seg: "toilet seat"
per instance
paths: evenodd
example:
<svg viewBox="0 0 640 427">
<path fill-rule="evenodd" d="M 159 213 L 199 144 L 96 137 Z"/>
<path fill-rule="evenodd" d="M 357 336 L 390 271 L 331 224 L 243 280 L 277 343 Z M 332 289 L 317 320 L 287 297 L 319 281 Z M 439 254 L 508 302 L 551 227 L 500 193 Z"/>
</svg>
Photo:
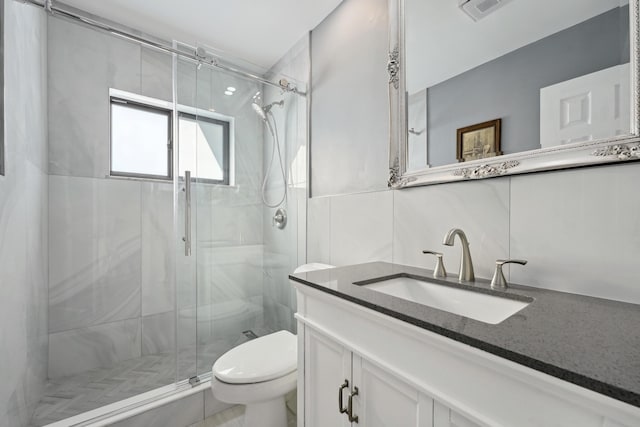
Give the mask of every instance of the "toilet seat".
<svg viewBox="0 0 640 427">
<path fill-rule="evenodd" d="M 295 335 L 283 330 L 251 340 L 232 349 L 220 357 L 213 366 L 212 373 L 219 381 L 230 384 L 249 384 L 269 381 L 283 377 L 297 370 L 297 340 Z"/>
</svg>

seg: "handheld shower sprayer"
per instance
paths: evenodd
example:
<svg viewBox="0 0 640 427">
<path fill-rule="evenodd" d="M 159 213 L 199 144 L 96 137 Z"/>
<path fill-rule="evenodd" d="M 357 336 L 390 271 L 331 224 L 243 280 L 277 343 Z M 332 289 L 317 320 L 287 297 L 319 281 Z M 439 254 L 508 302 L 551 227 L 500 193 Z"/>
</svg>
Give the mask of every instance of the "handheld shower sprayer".
<svg viewBox="0 0 640 427">
<path fill-rule="evenodd" d="M 252 103 L 252 107 L 257 114 L 259 115 L 262 120 L 266 122 L 267 120 L 267 115 L 273 107 L 273 106 L 277 105 L 281 107 L 284 105 L 284 100 L 280 100 L 282 101 L 273 102 L 263 107 L 261 106 L 255 101 Z"/>
<path fill-rule="evenodd" d="M 272 137 L 273 143 L 270 160 L 267 165 L 262 185 L 262 198 L 264 205 L 270 208 L 277 208 L 286 200 L 287 190 L 286 175 L 277 130 L 277 125 L 271 109 L 276 105 L 283 107 L 284 105 L 284 100 L 273 102 L 265 106 L 260 106 L 254 98 L 251 106 L 256 113 L 266 125 Z M 273 204 L 268 202 L 266 197 L 267 185 L 275 158 L 276 151 L 277 151 L 281 175 L 283 183 L 283 193 L 278 202 Z M 271 115 L 271 120 L 269 120 L 269 115 Z"/>
</svg>

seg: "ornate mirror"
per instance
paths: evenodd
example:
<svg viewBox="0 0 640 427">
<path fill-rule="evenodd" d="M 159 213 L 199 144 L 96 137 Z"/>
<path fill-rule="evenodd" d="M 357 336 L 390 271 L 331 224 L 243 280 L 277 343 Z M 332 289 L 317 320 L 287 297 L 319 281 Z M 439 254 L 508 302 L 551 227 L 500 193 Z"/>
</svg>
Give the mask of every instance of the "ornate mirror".
<svg viewBox="0 0 640 427">
<path fill-rule="evenodd" d="M 639 32 L 638 0 L 391 0 L 389 72 L 389 86 L 391 113 L 390 186 L 399 188 L 640 159 L 638 69 Z"/>
</svg>

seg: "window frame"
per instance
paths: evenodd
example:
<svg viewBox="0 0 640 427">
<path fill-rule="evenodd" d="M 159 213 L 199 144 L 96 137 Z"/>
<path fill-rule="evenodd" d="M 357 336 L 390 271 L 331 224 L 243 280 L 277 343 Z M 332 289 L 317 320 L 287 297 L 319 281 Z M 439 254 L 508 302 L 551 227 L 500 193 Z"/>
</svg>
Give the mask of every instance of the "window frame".
<svg viewBox="0 0 640 427">
<path fill-rule="evenodd" d="M 125 97 L 112 94 L 110 94 L 109 101 L 109 129 L 110 133 L 109 142 L 109 176 L 120 178 L 133 178 L 157 180 L 169 181 L 173 179 L 173 125 L 173 110 L 151 103 L 146 103 L 129 99 Z M 113 107 L 114 103 L 120 105 L 125 105 L 128 107 L 149 112 L 165 114 L 167 117 L 167 132 L 168 138 L 166 146 L 167 150 L 167 175 L 156 175 L 131 172 L 113 171 Z"/>
<path fill-rule="evenodd" d="M 223 180 L 218 180 L 198 177 L 197 170 L 192 178 L 192 181 L 200 183 L 205 183 L 229 186 L 231 185 L 231 169 L 230 165 L 231 161 L 231 122 L 223 119 L 219 119 L 205 115 L 200 115 L 178 109 L 177 115 L 178 125 L 178 139 L 179 137 L 179 120 L 183 117 L 193 120 L 197 123 L 201 121 L 223 126 L 223 151 L 224 155 L 223 162 Z M 178 174 L 180 174 L 179 157 L 178 159 Z"/>
</svg>

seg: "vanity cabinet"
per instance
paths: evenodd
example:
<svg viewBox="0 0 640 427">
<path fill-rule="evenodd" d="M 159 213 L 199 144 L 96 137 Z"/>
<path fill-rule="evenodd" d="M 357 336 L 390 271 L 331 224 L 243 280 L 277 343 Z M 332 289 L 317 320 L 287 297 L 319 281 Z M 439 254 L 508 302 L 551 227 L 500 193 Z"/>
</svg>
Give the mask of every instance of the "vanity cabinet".
<svg viewBox="0 0 640 427">
<path fill-rule="evenodd" d="M 304 424 L 300 424 L 308 427 L 347 426 L 387 427 L 392 426 L 432 427 L 433 400 L 357 355 L 347 349 L 343 346 L 309 327 L 305 329 L 304 340 L 305 355 L 304 360 L 305 383 L 304 396 Z M 348 411 L 350 396 L 351 396 L 351 412 Z"/>
<path fill-rule="evenodd" d="M 375 427 L 574 427 L 631 427 L 640 425 L 640 409 L 483 351 L 303 284 L 291 282 L 297 288 L 298 304 L 298 427 L 356 426 Z M 358 417 L 358 422 L 349 422 L 348 414 L 339 411 L 339 392 L 346 379 L 349 384 L 341 390 L 344 409 L 352 392 L 352 415 Z"/>
<path fill-rule="evenodd" d="M 433 427 L 480 427 L 481 425 L 468 419 L 461 414 L 434 400 L 433 417 Z"/>
</svg>

